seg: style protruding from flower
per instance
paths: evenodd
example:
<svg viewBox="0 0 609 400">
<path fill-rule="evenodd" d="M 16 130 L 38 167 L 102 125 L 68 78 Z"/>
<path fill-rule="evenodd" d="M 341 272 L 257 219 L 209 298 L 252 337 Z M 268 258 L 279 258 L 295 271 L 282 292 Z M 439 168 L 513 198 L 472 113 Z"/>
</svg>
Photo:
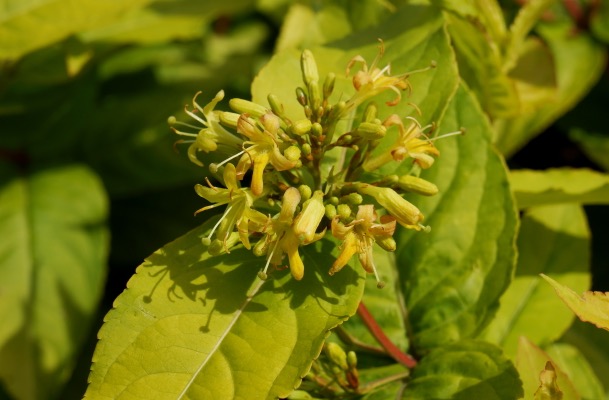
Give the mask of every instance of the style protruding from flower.
<svg viewBox="0 0 609 400">
<path fill-rule="evenodd" d="M 232 111 L 214 110 L 225 94 L 221 91 L 203 108 L 197 103 L 198 93 L 193 98 L 193 108 L 184 110 L 196 123 L 181 123 L 171 116 L 168 121 L 175 133 L 183 137 L 177 144 L 188 143 L 188 159 L 201 167 L 206 159 L 197 153 L 220 153 L 221 162 L 207 162 L 209 174 L 205 185 L 195 185 L 196 193 L 210 203 L 198 210 L 195 214 L 218 207 L 225 207 L 219 219 L 202 241 L 212 255 L 226 253 L 241 245 L 263 259 L 259 278 L 268 279 L 271 266 L 278 271 L 288 266 L 294 280 L 305 278 L 307 261 L 301 257 L 301 248 L 320 240 L 330 233 L 338 244 L 335 259 L 329 263 L 329 275 L 335 275 L 356 256 L 366 272 L 374 275 L 380 288 L 383 283 L 373 257 L 375 245 L 386 251 L 396 251 L 396 243 L 393 237 L 398 225 L 406 229 L 428 231 L 422 211 L 403 196 L 417 195 L 432 196 L 438 192 L 437 186 L 418 175 L 422 170 L 432 167 L 440 152 L 433 141 L 462 131 L 430 138 L 434 125 L 423 127 L 413 117 L 387 113 L 388 107 L 379 107 L 374 99 L 383 92 L 392 91 L 396 96 L 385 105 L 394 107 L 402 101 L 403 91 L 414 91 L 408 79 L 413 72 L 426 71 L 432 67 L 392 76 L 389 65 L 380 66 L 385 47 L 381 41 L 379 53 L 370 65 L 359 55 L 353 57 L 346 67 L 348 77 L 359 65 L 352 77 L 353 93 L 334 93 L 337 74 L 331 72 L 322 80 L 312 51 L 304 50 L 301 57 L 302 86 L 295 85 L 296 99 L 305 115 L 289 115 L 279 97 L 270 92 L 267 106 L 242 99 L 231 99 L 228 104 Z M 189 128 L 183 131 L 175 127 Z"/>
</svg>

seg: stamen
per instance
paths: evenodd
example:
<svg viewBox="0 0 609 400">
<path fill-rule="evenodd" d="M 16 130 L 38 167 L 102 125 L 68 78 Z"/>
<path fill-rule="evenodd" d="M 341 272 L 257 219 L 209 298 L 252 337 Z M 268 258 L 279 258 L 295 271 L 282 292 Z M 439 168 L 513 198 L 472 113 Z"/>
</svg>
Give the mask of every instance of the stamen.
<svg viewBox="0 0 609 400">
<path fill-rule="evenodd" d="M 424 72 L 426 72 L 437 67 L 437 64 L 435 60 L 432 60 L 429 66 L 416 70 L 411 71 L 404 74 L 402 75 L 407 77 L 413 74 Z"/>
<path fill-rule="evenodd" d="M 240 152 L 232 156 L 217 164 L 215 163 L 210 164 L 209 168 L 212 173 L 216 173 L 217 172 L 219 167 L 220 167 L 231 160 L 243 154 L 248 150 L 256 146 L 253 146 L 248 149 Z"/>
<path fill-rule="evenodd" d="M 428 139 L 430 142 L 448 137 L 459 135 L 464 135 L 465 133 L 465 128 L 461 128 L 460 130 L 453 132 L 448 133 L 431 138 Z"/>
<path fill-rule="evenodd" d="M 222 221 L 226 216 L 232 207 L 233 206 L 229 206 L 225 211 L 225 212 L 216 224 L 215 224 L 207 238 L 204 238 L 205 241 L 209 240 L 209 243 L 211 243 L 211 238 L 215 231 L 218 227 Z M 214 206 L 213 207 L 220 205 L 218 204 Z"/>
<path fill-rule="evenodd" d="M 417 225 L 426 233 L 432 232 L 431 231 L 431 226 L 427 226 L 420 223 Z"/>
<path fill-rule="evenodd" d="M 381 281 L 376 267 L 373 261 L 372 263 L 372 267 L 375 278 L 377 282 L 377 287 L 378 289 L 382 289 L 385 285 L 385 282 Z"/>
<path fill-rule="evenodd" d="M 258 277 L 263 280 L 265 280 L 268 278 L 267 271 L 270 265 L 270 262 L 273 257 L 274 253 L 278 246 L 280 239 L 281 238 L 278 238 L 268 258 L 264 269 L 258 273 Z"/>
<path fill-rule="evenodd" d="M 185 112 L 194 119 L 201 123 L 202 124 L 207 127 L 208 125 L 207 121 L 201 118 L 193 112 L 189 111 L 185 106 Z"/>
</svg>

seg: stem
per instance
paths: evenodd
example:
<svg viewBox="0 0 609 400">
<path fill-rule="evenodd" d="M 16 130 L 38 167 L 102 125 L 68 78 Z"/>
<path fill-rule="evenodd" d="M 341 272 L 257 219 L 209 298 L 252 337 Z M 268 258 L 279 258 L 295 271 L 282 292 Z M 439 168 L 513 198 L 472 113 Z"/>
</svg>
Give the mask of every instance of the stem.
<svg viewBox="0 0 609 400">
<path fill-rule="evenodd" d="M 342 341 L 346 344 L 353 347 L 357 350 L 368 353 L 378 355 L 387 355 L 386 351 L 379 347 L 369 345 L 361 341 L 353 336 L 348 332 L 340 325 L 334 329 L 334 331 L 340 339 Z"/>
<path fill-rule="evenodd" d="M 382 329 L 378 324 L 364 304 L 363 302 L 360 302 L 357 312 L 367 328 L 379 343 L 393 359 L 410 369 L 414 368 L 417 364 L 417 361 L 409 355 L 402 352 L 386 335 Z"/>
</svg>

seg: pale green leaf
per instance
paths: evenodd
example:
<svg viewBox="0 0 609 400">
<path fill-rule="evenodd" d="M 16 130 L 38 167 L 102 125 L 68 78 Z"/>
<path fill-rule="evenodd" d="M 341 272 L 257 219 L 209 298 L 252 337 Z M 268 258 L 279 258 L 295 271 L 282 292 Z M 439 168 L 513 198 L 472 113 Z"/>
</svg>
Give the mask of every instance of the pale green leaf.
<svg viewBox="0 0 609 400">
<path fill-rule="evenodd" d="M 521 53 L 521 49 L 524 44 L 527 36 L 538 21 L 545 10 L 557 0 L 532 0 L 523 4 L 510 27 L 504 51 L 504 71 L 509 71 L 514 67 Z"/>
<path fill-rule="evenodd" d="M 513 271 L 515 254 L 516 215 L 507 180 L 507 173 L 503 162 L 490 145 L 490 129 L 483 114 L 471 93 L 462 87 L 454 97 L 440 125 L 439 131 L 450 131 L 462 126 L 467 128 L 466 136 L 452 137 L 436 142 L 441 154 L 436 163 L 422 176 L 439 186 L 440 194 L 429 198 L 412 198 L 413 203 L 420 207 L 431 230 L 429 234 L 407 231 L 399 234 L 397 257 L 400 282 L 416 352 L 423 352 L 437 346 L 475 336 L 488 323 L 498 307 L 499 298 L 510 282 Z"/>
<path fill-rule="evenodd" d="M 406 98 L 405 93 L 401 103 L 394 107 L 385 107 L 384 102 L 394 100 L 396 94 L 390 90 L 374 99 L 381 108 L 380 117 L 385 118 L 394 112 L 401 116 L 416 114 L 409 102 L 416 104 L 423 114 L 416 117 L 423 125 L 439 119 L 445 110 L 447 102 L 453 94 L 458 82 L 455 62 L 444 27 L 444 22 L 436 7 L 407 5 L 402 7 L 376 27 L 354 33 L 338 41 L 327 43 L 322 47 L 312 49 L 318 66 L 321 84 L 328 72 L 335 72 L 337 77 L 336 84 L 331 101 L 348 98 L 354 91 L 350 78 L 344 76 L 348 62 L 357 55 L 363 56 L 370 65 L 378 54 L 379 38 L 383 40 L 385 53 L 378 66 L 391 65 L 391 75 L 397 75 L 429 66 L 432 61 L 437 61 L 437 68 L 429 71 L 415 74 L 409 79 L 412 87 L 412 94 Z M 284 51 L 275 55 L 254 81 L 252 87 L 253 102 L 265 104 L 268 94 L 275 94 L 282 102 L 289 117 L 295 120 L 304 117 L 303 109 L 297 102 L 294 92 L 297 85 L 301 85 L 301 73 L 299 63 L 300 51 Z M 389 134 L 384 142 L 391 143 L 391 138 Z"/>
<path fill-rule="evenodd" d="M 544 397 L 540 394 L 545 390 L 539 390 L 541 386 L 546 386 L 546 390 L 550 390 L 547 380 L 547 376 L 543 377 L 541 372 L 547 370 L 546 364 L 549 362 L 553 367 L 555 375 L 555 383 L 557 387 L 563 394 L 562 400 L 576 400 L 580 398 L 569 378 L 547 354 L 524 336 L 521 336 L 519 340 L 515 364 L 523 384 L 525 400 L 537 400 L 546 399 L 559 400 L 561 397 Z"/>
<path fill-rule="evenodd" d="M 295 281 L 287 270 L 273 272 L 268 281 L 260 281 L 256 275 L 266 262 L 242 248 L 234 249 L 227 255 L 211 257 L 200 241 L 216 221 L 212 220 L 157 251 L 140 266 L 128 284 L 128 289 L 116 299 L 114 309 L 107 315 L 94 356 L 87 399 L 146 399 L 153 398 L 240 399 L 285 397 L 298 385 L 319 353 L 328 332 L 355 312 L 364 288 L 364 272 L 362 268 L 346 268 L 331 278 L 326 272 L 337 249 L 335 242 L 324 240 L 300 249 L 306 268 L 303 281 Z"/>
<path fill-rule="evenodd" d="M 485 27 L 479 23 L 453 15 L 447 14 L 449 30 L 459 65 L 459 73 L 476 95 L 484 110 L 493 118 L 512 116 L 519 112 L 520 106 L 518 95 L 515 84 L 502 69 L 503 60 L 498 43 L 491 41 Z"/>
<path fill-rule="evenodd" d="M 586 156 L 606 171 L 609 171 L 609 159 L 606 154 L 609 154 L 609 135 L 595 132 L 588 132 L 582 129 L 575 128 L 570 132 L 570 136 L 581 148 L 585 152 Z M 602 108 L 605 103 L 604 99 L 597 102 Z M 595 114 L 593 118 L 597 118 Z"/>
<path fill-rule="evenodd" d="M 602 329 L 609 330 L 609 293 L 594 291 L 586 291 L 580 296 L 568 286 L 561 284 L 546 275 L 541 276 L 552 285 L 560 297 L 564 302 L 582 321 L 591 323 Z"/>
<path fill-rule="evenodd" d="M 609 376 L 609 332 L 598 328 L 592 324 L 586 323 L 576 319 L 569 330 L 562 336 L 560 344 L 565 343 L 577 349 L 587 361 L 601 381 L 604 387 L 605 398 L 609 398 L 609 382 L 605 377 Z M 580 381 L 576 379 L 576 375 L 572 375 L 574 379 L 574 383 L 579 386 Z M 558 362 L 561 356 L 556 356 Z M 553 351 L 550 346 L 549 351 Z M 583 390 L 582 395 L 586 393 Z M 572 364 L 576 366 L 579 364 Z"/>
<path fill-rule="evenodd" d="M 403 399 L 414 400 L 445 399 L 466 400 L 476 399 L 495 400 L 515 400 L 522 397 L 522 386 L 516 370 L 510 361 L 503 356 L 500 349 L 489 343 L 478 341 L 463 341 L 448 346 L 436 348 L 426 356 L 412 372 L 412 376 L 403 394 Z"/>
<path fill-rule="evenodd" d="M 25 174 L 5 164 L 0 164 L 0 232 L 3 239 L 0 243 L 0 358 L 0 382 L 17 399 L 47 399 L 52 397 L 69 377 L 79 348 L 83 343 L 103 290 L 108 237 L 105 222 L 107 211 L 107 200 L 99 179 L 87 168 L 80 166 L 69 166 L 37 171 Z"/>
<path fill-rule="evenodd" d="M 498 119 L 493 122 L 496 133 L 495 141 L 501 152 L 508 157 L 523 146 L 531 139 L 577 103 L 597 81 L 601 74 L 605 65 L 606 55 L 604 49 L 590 37 L 582 32 L 574 34 L 572 24 L 556 22 L 539 25 L 536 30 L 549 47 L 554 58 L 557 87 L 557 91 L 553 101 L 538 109 L 529 111 L 517 117 L 506 119 Z"/>
<path fill-rule="evenodd" d="M 568 313 L 559 311 L 562 306 L 550 287 L 541 280 L 539 273 L 548 273 L 560 281 L 583 290 L 589 287 L 590 234 L 587 226 L 585 214 L 579 205 L 568 204 L 532 208 L 523 216 L 518 239 L 519 258 L 515 279 L 501 299 L 501 305 L 495 318 L 482 335 L 484 339 L 501 345 L 509 356 L 515 355 L 520 335 L 526 336 L 535 344 L 543 344 L 558 339 L 573 321 L 573 316 Z"/>
<path fill-rule="evenodd" d="M 545 352 L 566 375 L 568 376 L 574 387 L 584 400 L 592 400 L 604 398 L 604 390 L 601 382 L 588 361 L 576 346 L 565 343 L 554 343 L 544 347 Z"/>
<path fill-rule="evenodd" d="M 290 8 L 284 20 L 276 45 L 276 51 L 280 51 L 292 48 L 308 48 L 341 38 L 351 32 L 351 27 L 347 19 L 346 10 L 335 5 L 328 4 L 320 9 L 316 10 L 306 4 L 295 3 Z"/>
<path fill-rule="evenodd" d="M 76 2 L 65 0 L 5 0 L 0 7 L 0 59 L 16 59 L 27 53 L 58 41 L 72 34 L 109 24 L 122 15 L 145 5 L 152 0 L 121 1 L 117 0 L 83 0 Z"/>
<path fill-rule="evenodd" d="M 549 169 L 541 171 L 531 170 L 514 170 L 510 172 L 510 182 L 520 209 L 548 204 L 565 203 L 598 204 L 609 204 L 609 175 L 586 169 L 564 169 Z"/>
</svg>

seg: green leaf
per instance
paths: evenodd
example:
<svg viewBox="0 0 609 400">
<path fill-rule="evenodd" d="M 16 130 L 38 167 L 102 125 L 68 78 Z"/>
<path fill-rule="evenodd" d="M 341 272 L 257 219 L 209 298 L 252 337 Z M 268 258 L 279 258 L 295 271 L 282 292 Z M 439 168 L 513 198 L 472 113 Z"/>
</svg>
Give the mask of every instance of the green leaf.
<svg viewBox="0 0 609 400">
<path fill-rule="evenodd" d="M 579 205 L 566 204 L 532 208 L 523 216 L 518 241 L 519 256 L 515 279 L 501 299 L 501 305 L 494 320 L 487 328 L 482 336 L 486 340 L 501 345 L 508 356 L 515 355 L 519 337 L 523 335 L 536 344 L 543 344 L 558 339 L 573 321 L 573 316 L 565 312 L 560 312 L 562 305 L 551 289 L 539 277 L 539 273 L 548 273 L 560 280 L 583 290 L 589 286 L 590 237 L 584 212 Z"/>
<path fill-rule="evenodd" d="M 70 376 L 76 354 L 83 343 L 103 290 L 108 237 L 105 221 L 107 213 L 107 200 L 99 179 L 87 168 L 75 165 L 36 171 L 26 175 L 6 164 L 0 164 L 0 181 L 4 182 L 0 190 L 0 234 L 3 239 L 0 245 L 0 356 L 0 379 L 5 387 L 16 399 L 47 399 L 52 397 Z"/>
<path fill-rule="evenodd" d="M 522 380 L 525 395 L 525 399 L 561 399 L 560 397 L 542 397 L 540 387 L 545 386 L 546 390 L 550 389 L 546 380 L 541 375 L 543 371 L 548 371 L 547 363 L 551 364 L 555 374 L 555 383 L 563 395 L 562 399 L 566 400 L 568 399 L 573 400 L 580 398 L 569 378 L 545 352 L 530 341 L 525 336 L 521 336 L 518 345 L 518 350 L 516 358 L 516 367 Z"/>
<path fill-rule="evenodd" d="M 609 382 L 605 377 L 609 376 L 609 334 L 606 330 L 599 329 L 591 324 L 582 322 L 576 319 L 571 327 L 564 335 L 561 339 L 561 344 L 567 344 L 576 349 L 587 360 L 597 376 L 602 378 L 601 382 L 604 386 L 605 397 L 588 397 L 592 399 L 601 398 L 609 398 Z M 579 389 L 587 380 L 583 380 L 577 379 L 580 373 L 585 374 L 586 368 L 584 367 L 576 374 L 572 374 L 573 381 Z M 572 359 L 570 355 L 566 357 L 574 368 L 578 368 L 579 364 L 577 358 L 571 363 Z M 555 351 L 553 356 L 559 363 L 562 356 Z M 552 345 L 548 349 L 549 352 L 554 351 Z M 586 395 L 586 391 L 580 389 L 582 395 Z M 565 366 L 565 371 L 569 371 L 569 367 Z"/>
<path fill-rule="evenodd" d="M 496 131 L 496 143 L 499 149 L 504 155 L 508 156 L 514 153 L 578 102 L 598 80 L 602 73 L 605 64 L 606 56 L 604 48 L 587 35 L 583 33 L 573 34 L 573 26 L 569 23 L 556 22 L 538 25 L 537 31 L 549 47 L 554 58 L 557 87 L 557 92 L 552 101 L 537 109 L 531 110 L 513 118 L 495 120 L 493 124 Z"/>
<path fill-rule="evenodd" d="M 573 290 L 567 286 L 559 283 L 546 275 L 541 276 L 553 286 L 556 292 L 564 302 L 582 321 L 592 323 L 598 327 L 609 331 L 609 293 L 586 291 L 580 296 Z"/>
<path fill-rule="evenodd" d="M 429 66 L 434 59 L 437 63 L 437 68 L 426 72 L 415 74 L 409 79 L 413 89 L 407 101 L 402 101 L 398 106 L 388 107 L 383 103 L 394 99 L 396 94 L 390 90 L 374 100 L 379 104 L 381 118 L 386 118 L 391 112 L 403 116 L 414 114 L 413 108 L 407 102 L 416 104 L 421 111 L 422 116 L 417 118 L 424 124 L 438 120 L 444 112 L 448 101 L 454 92 L 458 81 L 456 67 L 447 35 L 444 29 L 444 22 L 437 8 L 428 6 L 407 5 L 400 8 L 375 27 L 356 32 L 340 40 L 312 49 L 317 62 L 321 83 L 328 72 L 335 72 L 337 77 L 332 100 L 344 99 L 354 92 L 351 80 L 343 75 L 349 60 L 360 54 L 371 64 L 378 53 L 378 37 L 384 41 L 385 53 L 379 63 L 380 67 L 391 63 L 391 75 L 397 75 Z M 269 93 L 275 94 L 283 102 L 287 115 L 294 119 L 303 118 L 304 114 L 295 97 L 295 82 L 300 82 L 301 73 L 299 65 L 300 53 L 294 50 L 277 53 L 255 79 L 252 86 L 253 101 L 264 105 Z M 389 135 L 383 142 L 389 144 L 393 141 Z"/>
<path fill-rule="evenodd" d="M 609 171 L 609 159 L 606 157 L 609 152 L 609 135 L 601 133 L 590 132 L 576 128 L 571 131 L 569 136 L 577 143 L 585 153 L 587 157 L 597 164 L 606 171 Z"/>
<path fill-rule="evenodd" d="M 544 347 L 547 354 L 556 364 L 569 378 L 577 392 L 581 395 L 582 399 L 587 399 L 591 400 L 598 399 L 603 399 L 605 396 L 603 387 L 601 382 L 588 361 L 577 347 L 571 345 L 566 343 L 554 343 Z"/>
<path fill-rule="evenodd" d="M 476 20 L 477 24 L 473 21 L 452 15 L 447 14 L 447 19 L 449 23 L 449 30 L 459 65 L 459 73 L 476 95 L 483 109 L 493 118 L 511 116 L 517 114 L 520 106 L 515 84 L 502 69 L 503 61 L 498 45 L 490 41 L 486 28 Z"/>
<path fill-rule="evenodd" d="M 322 44 L 329 41 L 338 39 L 350 33 L 351 29 L 345 9 L 332 4 L 328 4 L 316 10 L 310 6 L 298 3 L 294 3 L 290 8 L 284 19 L 279 36 L 277 40 L 276 51 L 282 51 L 291 48 L 309 48 L 313 46 Z"/>
<path fill-rule="evenodd" d="M 403 398 L 411 400 L 446 399 L 459 399 L 512 400 L 519 399 L 523 395 L 521 383 L 516 370 L 510 361 L 503 356 L 500 349 L 491 344 L 479 341 L 463 341 L 450 345 L 436 348 L 425 357 L 413 371 L 411 379 L 403 394 Z"/>
<path fill-rule="evenodd" d="M 86 399 L 113 399 L 130 392 L 134 396 L 149 397 L 153 393 L 174 398 L 269 398 L 285 397 L 298 385 L 319 353 L 328 332 L 355 312 L 364 288 L 364 270 L 347 268 L 331 278 L 327 273 L 330 260 L 337 255 L 335 242 L 324 240 L 301 249 L 306 269 L 303 281 L 295 281 L 287 270 L 275 271 L 267 282 L 259 280 L 256 273 L 264 266 L 265 259 L 253 257 L 249 251 L 239 248 L 226 255 L 211 257 L 200 242 L 216 220 L 212 220 L 153 253 L 138 269 L 128 284 L 128 289 L 116 299 L 114 309 L 107 314 L 94 357 Z"/>
<path fill-rule="evenodd" d="M 600 2 L 595 5 L 595 12 L 591 15 L 590 20 L 590 27 L 593 34 L 599 39 L 606 43 L 609 43 L 609 5 L 605 2 Z"/>
<path fill-rule="evenodd" d="M 411 328 L 416 352 L 423 352 L 441 345 L 473 337 L 488 323 L 498 307 L 499 298 L 508 285 L 513 272 L 515 255 L 516 215 L 503 162 L 490 145 L 490 128 L 472 94 L 462 86 L 454 97 L 440 125 L 440 132 L 454 130 L 462 126 L 467 128 L 467 136 L 449 138 L 436 142 L 441 154 L 434 166 L 425 172 L 423 177 L 437 184 L 441 192 L 434 197 L 413 200 L 426 217 L 425 222 L 432 228 L 429 234 L 407 231 L 401 232 L 397 239 L 398 244 L 397 259 L 400 283 Z"/>
<path fill-rule="evenodd" d="M 3 3 L 2 15 L 0 19 L 0 59 L 17 59 L 27 53 L 58 41 L 70 35 L 86 30 L 102 26 L 112 22 L 118 17 L 138 9 L 152 0 L 138 0 L 126 2 L 118 1 L 92 0 L 83 0 L 76 3 L 68 0 L 8 0 Z"/>
<path fill-rule="evenodd" d="M 609 204 L 609 175 L 586 169 L 564 169 L 549 169 L 541 171 L 529 170 L 514 170 L 510 172 L 510 182 L 520 209 L 536 206 L 561 203 L 600 204 Z"/>
</svg>

